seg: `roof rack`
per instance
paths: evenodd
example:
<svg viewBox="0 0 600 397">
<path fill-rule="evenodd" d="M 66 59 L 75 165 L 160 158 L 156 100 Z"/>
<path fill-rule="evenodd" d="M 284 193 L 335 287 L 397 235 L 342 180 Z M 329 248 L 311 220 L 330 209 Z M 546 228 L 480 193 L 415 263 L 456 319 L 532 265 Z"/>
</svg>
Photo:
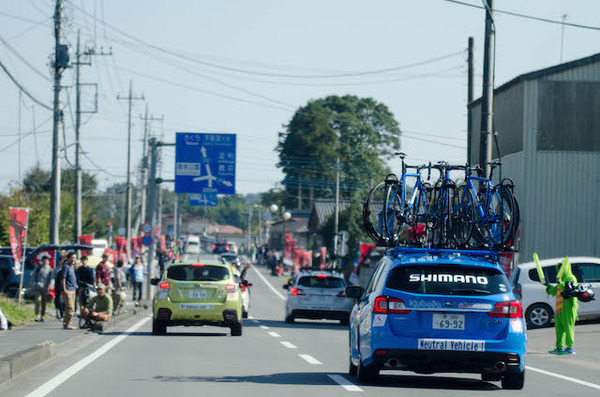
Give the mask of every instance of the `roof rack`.
<svg viewBox="0 0 600 397">
<path fill-rule="evenodd" d="M 394 247 L 387 252 L 394 256 L 417 254 L 426 254 L 443 256 L 447 257 L 454 256 L 467 256 L 491 259 L 497 262 L 498 256 L 504 251 L 488 250 L 478 250 L 456 249 L 445 249 L 425 248 L 403 247 Z"/>
</svg>

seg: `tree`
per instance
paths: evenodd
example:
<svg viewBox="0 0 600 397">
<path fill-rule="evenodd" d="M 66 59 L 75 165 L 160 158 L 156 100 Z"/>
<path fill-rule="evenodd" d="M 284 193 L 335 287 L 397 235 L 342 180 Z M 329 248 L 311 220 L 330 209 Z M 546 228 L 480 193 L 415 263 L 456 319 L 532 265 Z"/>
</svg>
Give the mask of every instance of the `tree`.
<svg viewBox="0 0 600 397">
<path fill-rule="evenodd" d="M 303 201 L 309 191 L 320 197 L 331 197 L 334 191 L 335 173 L 335 160 L 339 158 L 343 177 L 340 188 L 343 194 L 347 196 L 358 190 L 366 191 L 374 178 L 383 178 L 388 170 L 384 162 L 400 147 L 400 129 L 393 115 L 385 105 L 372 99 L 347 95 L 345 96 L 331 96 L 311 101 L 305 106 L 298 109 L 293 116 L 284 133 L 280 134 L 280 140 L 276 149 L 280 160 L 278 164 L 285 176 L 283 182 L 285 189 L 289 194 L 285 197 L 284 206 L 293 207 L 297 205 L 297 199 L 302 189 Z"/>
</svg>

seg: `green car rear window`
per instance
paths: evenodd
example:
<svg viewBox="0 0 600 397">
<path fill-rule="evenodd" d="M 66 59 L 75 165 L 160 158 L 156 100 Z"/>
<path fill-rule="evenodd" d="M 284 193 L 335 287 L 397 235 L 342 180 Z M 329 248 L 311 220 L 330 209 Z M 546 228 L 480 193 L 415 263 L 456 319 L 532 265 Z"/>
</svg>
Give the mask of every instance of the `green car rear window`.
<svg viewBox="0 0 600 397">
<path fill-rule="evenodd" d="M 167 278 L 176 281 L 220 281 L 230 279 L 230 274 L 228 269 L 220 266 L 216 266 L 206 265 L 202 266 L 182 265 L 178 265 L 176 266 L 172 266 L 167 269 Z"/>
</svg>

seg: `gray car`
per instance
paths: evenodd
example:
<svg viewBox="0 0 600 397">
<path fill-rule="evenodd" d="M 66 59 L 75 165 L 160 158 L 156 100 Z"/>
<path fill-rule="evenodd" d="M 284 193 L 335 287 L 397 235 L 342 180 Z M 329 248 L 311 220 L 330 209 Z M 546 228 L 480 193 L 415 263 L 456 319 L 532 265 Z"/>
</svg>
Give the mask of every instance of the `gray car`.
<svg viewBox="0 0 600 397">
<path fill-rule="evenodd" d="M 301 271 L 287 284 L 282 287 L 288 291 L 287 298 L 285 319 L 286 323 L 293 323 L 297 318 L 339 320 L 341 324 L 346 325 L 349 321 L 349 316 L 354 304 L 354 300 L 346 297 L 345 292 L 346 284 L 341 274 L 332 272 L 318 271 Z"/>
</svg>

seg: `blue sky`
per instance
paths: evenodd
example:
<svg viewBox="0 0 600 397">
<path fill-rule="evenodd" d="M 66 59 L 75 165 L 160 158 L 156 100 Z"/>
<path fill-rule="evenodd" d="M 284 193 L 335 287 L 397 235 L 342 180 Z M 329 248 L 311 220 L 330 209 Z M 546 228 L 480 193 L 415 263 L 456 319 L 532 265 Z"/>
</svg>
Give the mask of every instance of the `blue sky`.
<svg viewBox="0 0 600 397">
<path fill-rule="evenodd" d="M 151 114 L 164 117 L 165 122 L 152 122 L 152 132 L 171 142 L 177 130 L 238 133 L 237 189 L 241 193 L 265 191 L 282 179 L 274 149 L 278 134 L 297 108 L 310 100 L 332 94 L 367 96 L 387 104 L 405 132 L 401 145 L 413 162 L 441 160 L 464 163 L 466 154 L 466 51 L 468 36 L 475 38 L 476 72 L 476 97 L 481 93 L 484 11 L 440 0 L 357 1 L 353 0 L 255 1 L 160 1 L 72 0 L 65 3 L 65 40 L 74 47 L 78 28 L 84 44 L 112 49 L 113 56 L 92 58 L 93 65 L 82 68 L 82 82 L 99 84 L 98 114 L 83 117 L 82 146 L 88 157 L 83 160 L 84 168 L 97 174 L 102 187 L 124 179 L 126 165 L 127 103 L 116 99 L 117 94 L 126 95 L 130 79 L 136 95 L 144 94 Z M 497 14 L 496 87 L 522 73 L 560 63 L 561 26 Z M 0 2 L 0 36 L 38 71 L 49 78 L 48 56 L 53 52 L 52 0 L 6 1 Z M 599 26 L 600 2 L 592 0 L 496 0 L 496 8 L 557 20 L 566 13 L 568 22 Z M 21 133 L 32 132 L 34 116 L 38 130 L 21 141 L 22 174 L 37 162 L 46 168 L 50 166 L 51 132 L 50 113 L 23 97 L 21 111 Z M 0 150 L 16 141 L 19 127 L 17 88 L 0 72 Z M 53 85 L 28 67 L 4 45 L 0 44 L 0 59 L 34 96 L 50 105 Z M 600 31 L 566 27 L 563 60 L 567 61 L 597 53 Z M 0 190 L 6 193 L 10 182 L 18 179 L 18 144 L 0 152 Z M 134 165 L 141 158 L 144 102 L 134 104 Z M 441 60 L 386 73 L 340 78 L 313 78 L 309 76 L 371 71 L 419 63 L 437 58 Z M 166 147 L 163 157 L 163 178 L 173 178 L 174 151 Z M 71 114 L 66 107 L 66 145 L 74 142 Z M 72 70 L 65 73 L 64 86 L 72 86 L 74 81 Z M 74 107 L 72 88 L 66 88 L 62 101 L 67 104 L 67 94 Z M 68 147 L 67 158 L 73 162 L 73 147 Z M 463 0 L 481 6 L 481 1 Z"/>
</svg>

